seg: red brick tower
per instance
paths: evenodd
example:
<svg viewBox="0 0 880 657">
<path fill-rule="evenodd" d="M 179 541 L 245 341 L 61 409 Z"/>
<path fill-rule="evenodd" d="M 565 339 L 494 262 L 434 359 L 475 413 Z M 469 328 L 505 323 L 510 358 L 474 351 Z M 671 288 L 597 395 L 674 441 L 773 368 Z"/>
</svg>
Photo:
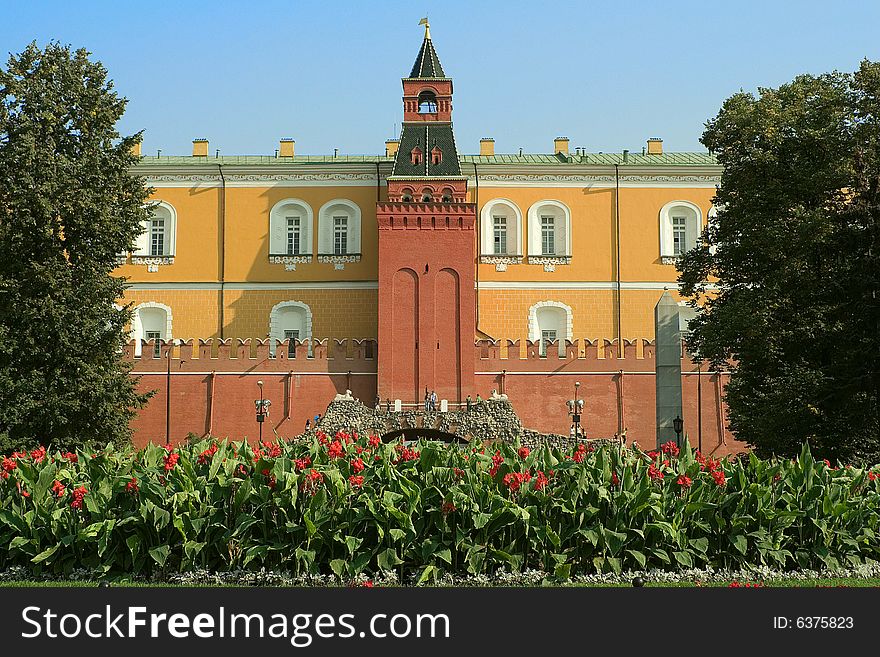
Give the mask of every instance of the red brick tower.
<svg viewBox="0 0 880 657">
<path fill-rule="evenodd" d="M 443 71 L 426 26 L 425 38 L 409 77 L 403 79 L 404 122 L 392 174 L 388 179 L 388 203 L 377 203 L 379 239 L 379 332 L 378 393 L 381 399 L 400 399 L 407 403 L 423 401 L 425 388 L 436 391 L 438 397 L 457 404 L 474 391 L 475 290 L 475 205 L 466 201 L 467 179 L 462 175 L 451 122 L 453 84 Z"/>
</svg>

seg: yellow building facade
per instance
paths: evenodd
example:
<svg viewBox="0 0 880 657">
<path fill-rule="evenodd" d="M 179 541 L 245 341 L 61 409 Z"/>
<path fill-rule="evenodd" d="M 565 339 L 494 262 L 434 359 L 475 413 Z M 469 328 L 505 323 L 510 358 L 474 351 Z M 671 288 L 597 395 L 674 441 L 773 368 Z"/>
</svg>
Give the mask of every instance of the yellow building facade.
<svg viewBox="0 0 880 657">
<path fill-rule="evenodd" d="M 207 156 L 143 157 L 134 171 L 151 185 L 153 217 L 135 251 L 120 258 L 118 273 L 130 279 L 124 302 L 133 303 L 136 314 L 132 327 L 135 338 L 284 338 L 286 329 L 300 338 L 376 338 L 378 334 L 378 235 L 375 204 L 388 200 L 386 190 L 396 142 L 386 143 L 386 156 L 304 156 L 292 154 L 294 143 L 284 140 L 276 156 Z M 557 139 L 548 154 L 496 155 L 482 142 L 483 155 L 460 155 L 462 173 L 468 177 L 468 202 L 477 205 L 476 254 L 477 336 L 498 339 L 541 339 L 544 314 L 557 339 L 653 338 L 653 308 L 664 289 L 677 290 L 675 261 L 682 251 L 692 248 L 710 216 L 721 169 L 707 153 L 662 153 L 662 142 L 653 139 L 643 153 L 569 153 L 566 139 Z M 290 243 L 289 221 L 297 221 L 296 249 Z M 345 220 L 345 245 L 339 244 L 338 224 Z M 206 152 L 207 142 L 196 140 L 193 153 Z"/>
</svg>

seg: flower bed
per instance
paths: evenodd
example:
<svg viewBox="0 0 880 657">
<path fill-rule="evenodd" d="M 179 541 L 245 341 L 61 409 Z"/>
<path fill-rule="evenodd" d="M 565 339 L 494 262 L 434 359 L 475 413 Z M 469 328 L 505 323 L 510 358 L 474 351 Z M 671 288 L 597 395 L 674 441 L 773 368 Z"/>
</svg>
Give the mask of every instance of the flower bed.
<svg viewBox="0 0 880 657">
<path fill-rule="evenodd" d="M 203 570 L 222 571 L 272 569 L 293 573 L 333 575 L 344 581 L 394 571 L 402 580 L 437 581 L 447 574 L 477 576 L 534 569 L 561 579 L 631 571 L 712 568 L 836 569 L 875 565 L 880 559 L 880 485 L 877 468 L 837 467 L 813 459 L 806 447 L 796 461 L 746 458 L 721 462 L 669 443 L 656 453 L 606 443 L 595 449 L 583 444 L 568 452 L 500 445 L 487 448 L 459 447 L 427 442 L 411 445 L 381 443 L 377 437 L 337 434 L 303 442 L 259 445 L 209 441 L 173 449 L 115 450 L 110 446 L 97 453 L 48 454 L 44 449 L 4 457 L 0 463 L 0 546 L 0 569 L 22 566 L 36 573 L 64 575 L 81 566 L 96 572 L 150 574 Z"/>
</svg>

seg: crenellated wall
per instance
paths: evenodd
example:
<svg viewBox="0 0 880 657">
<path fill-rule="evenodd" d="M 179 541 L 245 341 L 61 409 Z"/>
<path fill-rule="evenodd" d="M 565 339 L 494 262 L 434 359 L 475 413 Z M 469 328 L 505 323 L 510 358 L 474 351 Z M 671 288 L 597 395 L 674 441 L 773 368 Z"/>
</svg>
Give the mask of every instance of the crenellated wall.
<svg viewBox="0 0 880 657">
<path fill-rule="evenodd" d="M 279 343 L 272 357 L 268 340 L 212 340 L 184 341 L 178 346 L 160 344 L 160 357 L 154 357 L 154 341 L 143 342 L 141 357 L 135 357 L 135 343 L 126 346 L 126 355 L 133 363 L 132 375 L 140 375 L 139 390 L 158 390 L 134 423 L 136 443 L 164 442 L 166 427 L 166 382 L 170 381 L 170 440 L 177 443 L 190 433 L 255 439 L 258 429 L 253 402 L 260 397 L 257 381 L 263 381 L 264 398 L 273 401 L 263 430 L 263 437 L 299 435 L 307 419 L 323 412 L 336 394 L 347 390 L 371 407 L 376 398 L 379 346 L 375 340 L 321 340 L 294 343 L 295 358 L 289 358 L 287 341 Z M 548 433 L 569 434 L 570 422 L 565 402 L 575 395 L 575 382 L 579 382 L 578 396 L 586 401 L 581 421 L 589 437 L 608 437 L 625 428 L 627 439 L 649 448 L 655 440 L 654 342 L 645 340 L 624 341 L 619 354 L 617 340 L 565 341 L 565 355 L 560 357 L 556 343 L 547 343 L 547 356 L 542 358 L 539 342 L 477 340 L 474 346 L 475 391 L 486 399 L 493 390 L 507 394 L 525 427 Z M 721 398 L 729 373 L 709 371 L 705 364 L 699 371 L 682 346 L 683 415 L 685 431 L 694 447 L 701 443 L 704 452 L 719 455 L 742 451 L 746 448 L 726 430 L 726 409 Z"/>
</svg>

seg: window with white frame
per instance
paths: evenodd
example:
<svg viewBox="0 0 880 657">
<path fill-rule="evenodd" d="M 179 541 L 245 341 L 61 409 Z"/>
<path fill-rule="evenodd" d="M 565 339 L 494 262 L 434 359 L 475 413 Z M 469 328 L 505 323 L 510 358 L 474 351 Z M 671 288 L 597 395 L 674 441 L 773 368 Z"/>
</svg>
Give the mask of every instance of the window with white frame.
<svg viewBox="0 0 880 657">
<path fill-rule="evenodd" d="M 508 253 L 507 248 L 507 217 L 502 215 L 495 215 L 493 218 L 493 254 L 500 255 Z"/>
<path fill-rule="evenodd" d="M 481 214 L 481 255 L 488 256 L 521 256 L 523 252 L 522 247 L 522 214 L 519 208 L 514 202 L 507 199 L 490 199 L 483 207 Z"/>
<path fill-rule="evenodd" d="M 163 304 L 155 302 L 146 302 L 136 306 L 133 310 L 131 325 L 131 336 L 135 341 L 135 355 L 139 357 L 142 355 L 142 342 L 152 340 L 163 340 L 167 342 L 172 339 L 172 333 L 171 308 Z M 155 357 L 159 357 L 161 353 L 161 348 L 158 342 L 153 347 Z"/>
<path fill-rule="evenodd" d="M 359 207 L 353 202 L 346 199 L 337 199 L 327 203 L 319 210 L 318 249 L 318 254 L 329 258 L 347 256 L 349 259 L 360 254 L 361 240 L 361 212 Z"/>
<path fill-rule="evenodd" d="M 299 340 L 300 333 L 300 329 L 284 329 L 284 339 L 288 341 L 287 354 L 288 352 L 288 358 L 296 358 L 295 341 Z"/>
<path fill-rule="evenodd" d="M 556 227 L 556 217 L 552 215 L 545 215 L 541 217 L 541 255 L 556 255 L 555 229 Z"/>
<path fill-rule="evenodd" d="M 275 305 L 270 313 L 269 324 L 269 339 L 270 354 L 275 356 L 278 341 L 289 340 L 286 353 L 289 358 L 296 358 L 295 346 L 291 341 L 298 340 L 306 340 L 312 338 L 312 314 L 309 306 L 299 301 L 286 301 Z M 312 352 L 312 346 L 310 341 L 309 346 L 309 356 Z"/>
<path fill-rule="evenodd" d="M 175 209 L 165 201 L 157 201 L 147 205 L 150 216 L 142 225 L 142 231 L 133 245 L 132 255 L 136 257 L 151 257 L 156 258 L 171 257 L 175 255 L 176 230 L 177 217 Z"/>
<path fill-rule="evenodd" d="M 301 217 L 297 216 L 286 216 L 287 230 L 287 246 L 286 255 L 301 255 Z"/>
<path fill-rule="evenodd" d="M 559 201 L 551 200 L 545 200 L 534 204 L 528 211 L 529 256 L 539 258 L 553 258 L 565 263 L 572 254 L 571 247 L 571 213 L 568 207 Z"/>
<path fill-rule="evenodd" d="M 702 212 L 699 207 L 688 201 L 675 201 L 665 204 L 660 212 L 660 250 L 661 260 L 666 264 L 671 264 L 676 259 L 696 246 L 702 223 Z"/>
<path fill-rule="evenodd" d="M 334 230 L 333 251 L 334 255 L 343 255 L 348 253 L 348 216 L 333 216 Z"/>
<path fill-rule="evenodd" d="M 165 248 L 165 219 L 155 218 L 150 221 L 150 256 L 161 256 L 166 255 Z"/>
<path fill-rule="evenodd" d="M 148 342 L 151 340 L 154 340 L 153 351 L 154 358 L 161 358 L 161 331 L 145 331 L 145 335 L 144 339 Z"/>
<path fill-rule="evenodd" d="M 312 209 L 305 201 L 290 198 L 282 200 L 275 204 L 270 211 L 269 226 L 269 255 L 280 257 L 285 256 L 308 260 L 312 253 Z"/>
<path fill-rule="evenodd" d="M 557 341 L 557 331 L 554 329 L 545 329 L 541 331 L 540 354 L 542 357 L 546 357 L 547 353 L 547 344 Z"/>
<path fill-rule="evenodd" d="M 554 301 L 543 301 L 535 304 L 529 309 L 528 327 L 529 339 L 534 342 L 538 342 L 539 356 L 546 357 L 547 353 L 547 345 L 556 340 L 559 357 L 565 356 L 566 340 L 572 340 L 573 327 L 571 307 L 563 303 Z"/>
</svg>

